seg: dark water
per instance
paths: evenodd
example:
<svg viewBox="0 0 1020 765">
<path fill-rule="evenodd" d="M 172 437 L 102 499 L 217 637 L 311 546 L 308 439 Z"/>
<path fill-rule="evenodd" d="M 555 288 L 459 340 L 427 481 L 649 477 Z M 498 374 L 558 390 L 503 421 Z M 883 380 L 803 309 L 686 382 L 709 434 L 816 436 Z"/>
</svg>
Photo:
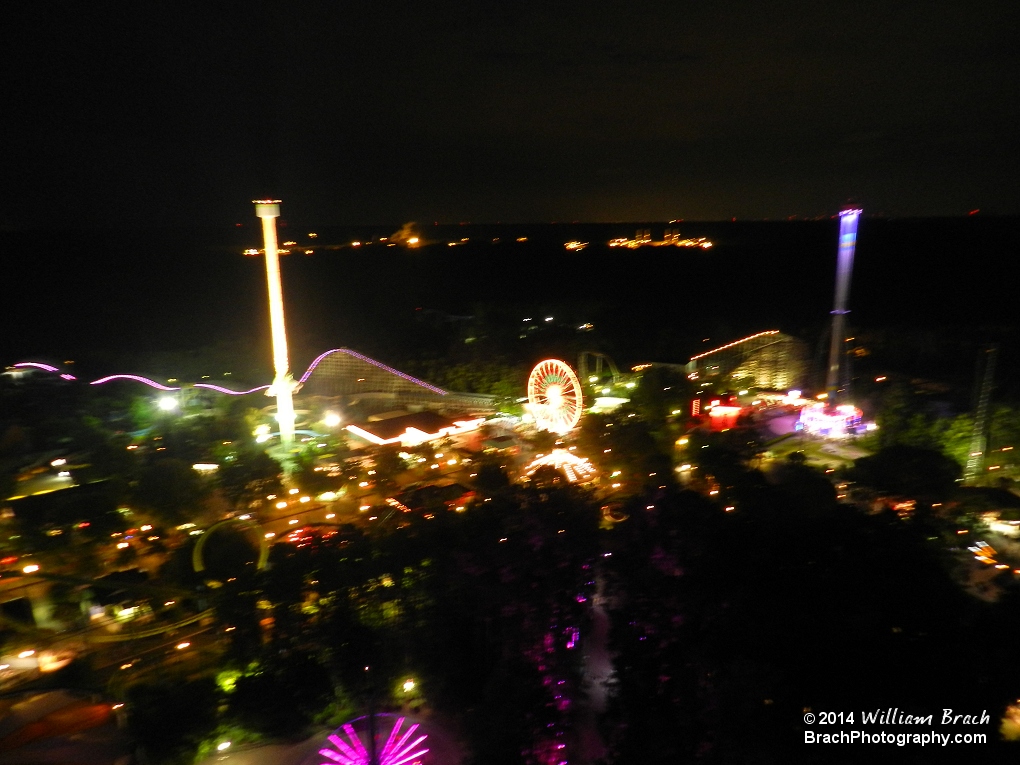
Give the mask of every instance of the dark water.
<svg viewBox="0 0 1020 765">
<path fill-rule="evenodd" d="M 321 350 L 346 345 L 392 362 L 447 353 L 449 346 L 481 332 L 509 356 L 539 352 L 530 341 L 527 352 L 515 345 L 520 319 L 555 317 L 542 331 L 542 351 L 575 350 L 586 343 L 627 363 L 644 360 L 683 361 L 693 352 L 760 330 L 778 328 L 817 344 L 831 307 L 838 226 L 836 220 L 785 222 L 687 222 L 678 224 L 684 237 L 708 236 L 716 245 L 709 251 L 670 248 L 610 249 L 605 242 L 647 227 L 660 240 L 665 223 L 419 226 L 420 236 L 432 244 L 413 250 L 376 243 L 356 249 L 339 245 L 391 235 L 399 226 L 317 229 L 314 241 L 293 226 L 281 229 L 281 239 L 316 248 L 313 255 L 294 254 L 282 259 L 294 369 L 300 369 Z M 4 264 L 0 310 L 0 361 L 72 358 L 103 373 L 166 352 L 183 350 L 202 358 L 230 358 L 257 374 L 269 364 L 264 272 L 261 258 L 241 256 L 243 248 L 260 246 L 261 233 L 255 225 L 221 230 L 7 233 L 0 235 L 0 254 Z M 968 354 L 989 338 L 1002 341 L 1004 369 L 1020 351 L 1015 291 L 1020 280 L 1020 218 L 978 218 L 907 220 L 863 219 L 851 292 L 851 327 L 881 341 L 879 350 L 918 368 L 972 368 Z M 562 245 L 571 239 L 592 243 L 581 252 L 567 252 Z M 597 328 L 581 337 L 573 328 L 587 321 Z"/>
</svg>

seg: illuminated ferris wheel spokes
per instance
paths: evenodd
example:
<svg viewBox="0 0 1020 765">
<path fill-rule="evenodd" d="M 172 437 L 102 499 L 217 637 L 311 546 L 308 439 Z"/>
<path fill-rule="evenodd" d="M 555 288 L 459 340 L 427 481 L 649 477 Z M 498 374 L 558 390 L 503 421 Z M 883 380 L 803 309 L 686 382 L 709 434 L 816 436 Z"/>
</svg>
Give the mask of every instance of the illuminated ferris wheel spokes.
<svg viewBox="0 0 1020 765">
<path fill-rule="evenodd" d="M 419 728 L 417 722 L 402 730 L 406 718 L 380 713 L 375 720 L 377 725 L 384 725 L 387 719 L 396 719 L 384 744 L 381 738 L 385 733 L 384 729 L 379 731 L 375 741 L 376 757 L 372 758 L 367 744 L 371 745 L 367 738 L 372 735 L 367 717 L 362 717 L 345 724 L 328 736 L 328 741 L 332 748 L 326 747 L 319 750 L 319 755 L 328 759 L 319 765 L 394 765 L 422 765 L 428 761 L 429 748 L 422 745 L 428 737 L 426 733 L 415 735 Z"/>
<path fill-rule="evenodd" d="M 528 400 L 537 425 L 542 428 L 561 435 L 566 433 L 578 424 L 582 410 L 582 396 L 580 382 L 571 368 L 564 362 L 552 358 L 539 363 L 533 370 L 528 380 Z"/>
</svg>

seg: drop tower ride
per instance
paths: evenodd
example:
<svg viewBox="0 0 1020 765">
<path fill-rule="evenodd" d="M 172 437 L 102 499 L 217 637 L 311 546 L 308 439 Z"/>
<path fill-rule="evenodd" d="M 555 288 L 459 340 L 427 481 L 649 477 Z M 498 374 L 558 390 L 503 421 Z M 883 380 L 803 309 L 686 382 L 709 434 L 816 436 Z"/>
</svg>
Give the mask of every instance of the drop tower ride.
<svg viewBox="0 0 1020 765">
<path fill-rule="evenodd" d="M 288 346 L 285 326 L 282 283 L 280 269 L 276 227 L 276 219 L 280 213 L 280 200 L 254 200 L 256 216 L 260 218 L 262 223 L 267 277 L 271 330 L 275 377 L 266 395 L 276 397 L 277 414 L 284 469 L 289 472 L 294 439 L 295 416 L 293 402 L 293 394 L 298 387 L 289 370 Z"/>
<path fill-rule="evenodd" d="M 840 221 L 834 306 L 832 313 L 832 328 L 825 388 L 830 406 L 836 404 L 841 390 L 841 370 L 846 364 L 844 349 L 846 327 L 845 316 L 849 311 L 847 307 L 859 218 L 862 213 L 862 209 L 845 209 L 839 213 Z"/>
</svg>

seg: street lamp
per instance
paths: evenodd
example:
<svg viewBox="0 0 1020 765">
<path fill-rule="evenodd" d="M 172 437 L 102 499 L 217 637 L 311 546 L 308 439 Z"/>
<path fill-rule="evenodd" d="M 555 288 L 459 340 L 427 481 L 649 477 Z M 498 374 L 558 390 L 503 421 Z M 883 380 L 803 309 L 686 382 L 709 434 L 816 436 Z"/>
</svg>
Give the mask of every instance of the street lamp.
<svg viewBox="0 0 1020 765">
<path fill-rule="evenodd" d="M 276 220 L 280 213 L 280 200 L 254 200 L 256 216 L 262 221 L 267 278 L 275 377 L 272 385 L 266 392 L 277 399 L 277 417 L 284 456 L 284 469 L 289 469 L 290 458 L 294 440 L 295 417 L 292 396 L 299 386 L 290 374 L 284 314 L 283 296 L 277 243 Z"/>
<path fill-rule="evenodd" d="M 157 405 L 162 411 L 169 412 L 177 408 L 178 406 L 178 402 L 176 398 L 172 396 L 164 396 L 157 400 Z"/>
</svg>

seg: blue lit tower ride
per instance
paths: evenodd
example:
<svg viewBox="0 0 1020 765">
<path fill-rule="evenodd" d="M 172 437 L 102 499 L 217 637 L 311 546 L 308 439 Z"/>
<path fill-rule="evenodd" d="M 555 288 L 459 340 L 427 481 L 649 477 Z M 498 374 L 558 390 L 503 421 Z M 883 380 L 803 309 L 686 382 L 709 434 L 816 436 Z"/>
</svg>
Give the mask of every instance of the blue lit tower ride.
<svg viewBox="0 0 1020 765">
<path fill-rule="evenodd" d="M 862 209 L 845 209 L 839 213 L 840 223 L 834 307 L 832 311 L 832 328 L 828 364 L 825 387 L 830 404 L 834 404 L 840 391 L 840 371 L 845 362 L 843 350 L 845 341 L 845 317 L 848 312 L 847 306 L 854 255 L 858 224 Z"/>
</svg>

